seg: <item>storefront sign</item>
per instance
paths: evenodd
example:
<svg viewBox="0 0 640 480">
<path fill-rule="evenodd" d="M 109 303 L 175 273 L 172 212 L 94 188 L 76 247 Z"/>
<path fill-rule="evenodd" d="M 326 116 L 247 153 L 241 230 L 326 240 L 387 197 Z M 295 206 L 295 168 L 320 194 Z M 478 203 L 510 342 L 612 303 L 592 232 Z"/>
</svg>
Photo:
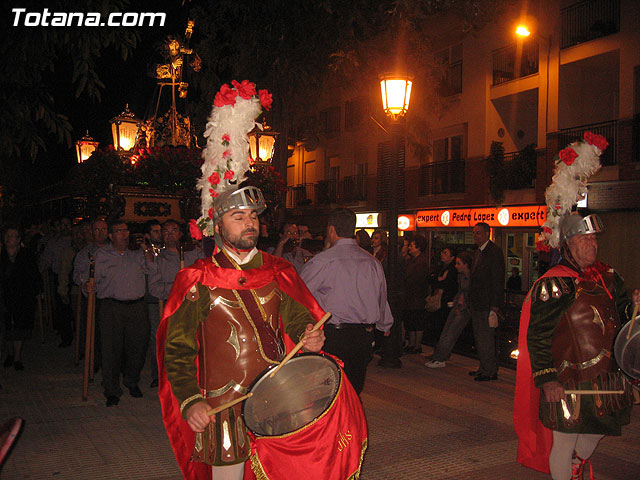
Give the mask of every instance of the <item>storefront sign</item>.
<svg viewBox="0 0 640 480">
<path fill-rule="evenodd" d="M 546 220 L 547 206 L 531 205 L 533 206 L 511 206 L 499 208 L 475 208 L 428 210 L 418 211 L 416 215 L 416 225 L 421 228 L 456 227 L 471 227 L 480 222 L 484 222 L 493 227 L 540 227 Z"/>
<path fill-rule="evenodd" d="M 415 216 L 412 214 L 403 214 L 398 216 L 398 230 L 405 231 L 415 231 L 416 227 L 415 220 Z"/>
<path fill-rule="evenodd" d="M 356 213 L 356 228 L 375 228 L 379 227 L 378 218 L 379 213 Z"/>
</svg>

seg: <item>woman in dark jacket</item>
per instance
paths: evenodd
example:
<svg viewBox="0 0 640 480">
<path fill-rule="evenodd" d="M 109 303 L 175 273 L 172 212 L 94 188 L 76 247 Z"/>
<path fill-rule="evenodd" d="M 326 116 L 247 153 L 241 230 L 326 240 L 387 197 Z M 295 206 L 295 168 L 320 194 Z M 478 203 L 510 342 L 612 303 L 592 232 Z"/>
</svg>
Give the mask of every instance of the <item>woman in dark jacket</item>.
<svg viewBox="0 0 640 480">
<path fill-rule="evenodd" d="M 426 341 L 430 344 L 435 345 L 445 322 L 451 309 L 448 305 L 456 294 L 458 287 L 457 277 L 458 273 L 455 267 L 455 256 L 451 248 L 446 247 L 441 250 L 440 255 L 441 264 L 437 271 L 429 279 L 432 293 L 438 290 L 442 290 L 442 294 L 440 307 L 437 311 L 428 313 L 426 325 L 427 335 Z"/>
<path fill-rule="evenodd" d="M 411 354 L 422 352 L 422 339 L 424 331 L 427 311 L 425 309 L 425 299 L 427 294 L 429 274 L 428 269 L 428 259 L 424 253 L 426 249 L 427 243 L 426 239 L 420 235 L 415 235 L 409 244 L 408 250 L 409 256 L 405 273 L 404 304 L 406 311 L 404 322 L 408 343 L 404 352 Z"/>
<path fill-rule="evenodd" d="M 34 255 L 21 245 L 21 233 L 17 227 L 7 227 L 4 233 L 4 247 L 0 253 L 0 286 L 2 293 L 5 327 L 5 338 L 8 354 L 4 362 L 5 368 L 13 365 L 16 370 L 23 370 L 22 355 L 23 342 L 31 337 L 34 322 L 36 298 L 39 281 L 39 274 Z"/>
</svg>

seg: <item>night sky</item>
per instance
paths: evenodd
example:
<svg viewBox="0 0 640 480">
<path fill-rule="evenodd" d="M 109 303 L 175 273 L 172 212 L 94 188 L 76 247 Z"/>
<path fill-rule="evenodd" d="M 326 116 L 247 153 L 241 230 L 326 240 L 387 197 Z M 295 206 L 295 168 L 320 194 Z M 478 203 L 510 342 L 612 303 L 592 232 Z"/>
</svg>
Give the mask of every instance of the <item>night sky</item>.
<svg viewBox="0 0 640 480">
<path fill-rule="evenodd" d="M 105 86 L 101 93 L 101 102 L 89 100 L 85 94 L 79 98 L 75 98 L 75 90 L 71 83 L 71 65 L 60 64 L 56 65 L 56 74 L 50 79 L 54 87 L 54 95 L 55 107 L 58 112 L 68 116 L 73 127 L 72 143 L 85 135 L 87 129 L 94 140 L 99 141 L 101 148 L 113 143 L 109 120 L 116 116 L 124 110 L 128 102 L 130 110 L 139 118 L 143 119 L 153 103 L 157 80 L 148 74 L 149 69 L 163 60 L 158 48 L 169 35 L 183 35 L 187 22 L 190 2 L 183 7 L 180 1 L 162 2 L 144 0 L 133 2 L 130 11 L 139 12 L 163 12 L 167 13 L 165 27 L 135 27 L 140 35 L 140 42 L 127 61 L 123 61 L 120 53 L 111 48 L 104 50 L 103 56 L 98 60 L 98 74 Z M 63 179 L 68 169 L 76 163 L 75 146 L 60 145 L 52 138 L 46 138 L 47 151 L 40 153 L 32 165 L 25 165 L 25 174 L 33 175 L 35 182 L 39 180 L 44 184 Z M 20 34 L 25 42 L 30 41 L 29 28 L 10 28 L 8 34 Z M 13 19 L 12 9 L 15 5 L 5 6 L 9 16 Z M 27 11 L 42 11 L 43 7 L 27 7 Z M 196 25 L 193 39 L 198 34 Z M 53 27 L 31 27 L 35 28 L 55 28 Z"/>
</svg>

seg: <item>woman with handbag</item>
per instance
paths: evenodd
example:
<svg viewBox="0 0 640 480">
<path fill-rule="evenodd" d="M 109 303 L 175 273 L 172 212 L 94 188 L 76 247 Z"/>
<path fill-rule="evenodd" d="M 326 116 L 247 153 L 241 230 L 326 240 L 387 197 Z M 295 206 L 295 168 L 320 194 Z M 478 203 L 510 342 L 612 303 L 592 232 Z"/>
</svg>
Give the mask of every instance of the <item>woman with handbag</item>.
<svg viewBox="0 0 640 480">
<path fill-rule="evenodd" d="M 468 291 L 470 280 L 470 271 L 473 259 L 468 252 L 461 252 L 456 256 L 455 266 L 457 273 L 458 291 L 452 300 L 452 306 L 431 360 L 424 365 L 430 368 L 441 368 L 446 366 L 446 361 L 449 357 L 454 346 L 460 335 L 469 321 L 470 317 L 470 313 L 468 303 Z"/>
</svg>

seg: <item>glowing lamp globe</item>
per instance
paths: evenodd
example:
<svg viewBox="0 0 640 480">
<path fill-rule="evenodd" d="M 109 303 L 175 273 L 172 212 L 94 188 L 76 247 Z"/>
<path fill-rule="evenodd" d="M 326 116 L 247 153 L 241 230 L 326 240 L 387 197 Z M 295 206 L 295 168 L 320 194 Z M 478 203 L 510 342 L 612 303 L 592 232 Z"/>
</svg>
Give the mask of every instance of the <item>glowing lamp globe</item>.
<svg viewBox="0 0 640 480">
<path fill-rule="evenodd" d="M 412 85 L 412 78 L 407 76 L 381 76 L 380 81 L 383 110 L 392 120 L 396 120 L 406 114 L 409 108 Z"/>
</svg>

